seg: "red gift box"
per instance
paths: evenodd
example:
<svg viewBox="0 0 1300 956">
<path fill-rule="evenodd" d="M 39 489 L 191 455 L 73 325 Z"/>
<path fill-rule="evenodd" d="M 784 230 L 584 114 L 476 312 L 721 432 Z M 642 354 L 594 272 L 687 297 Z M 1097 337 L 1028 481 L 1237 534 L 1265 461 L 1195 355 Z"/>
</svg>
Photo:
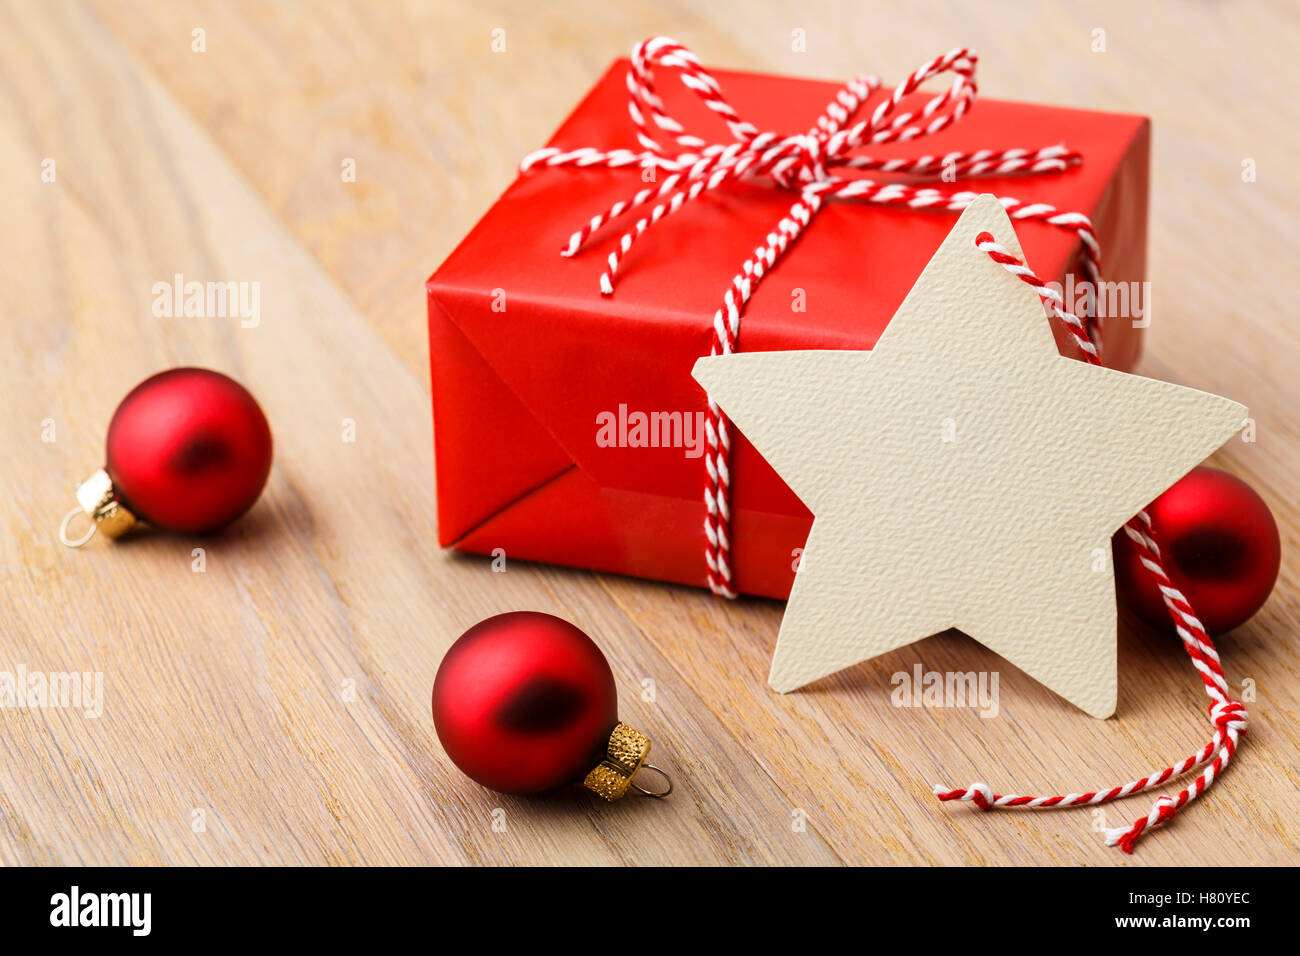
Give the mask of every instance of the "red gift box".
<svg viewBox="0 0 1300 956">
<path fill-rule="evenodd" d="M 737 268 L 789 210 L 797 194 L 765 183 L 730 183 L 686 204 L 636 244 L 620 266 L 615 294 L 603 297 L 596 280 L 624 223 L 606 227 L 587 250 L 568 260 L 559 256 L 576 227 L 644 185 L 639 169 L 569 169 L 532 170 L 516 179 L 427 283 L 435 434 L 439 539 L 442 546 L 697 585 L 705 584 L 702 436 L 706 397 L 689 374 L 697 358 L 710 352 L 715 311 Z M 951 214 L 831 200 L 751 297 L 738 338 L 741 350 L 870 349 L 955 220 Z M 948 187 L 993 193 L 1089 215 L 1102 251 L 1104 279 L 1136 288 L 1145 277 L 1149 123 L 1144 117 L 982 99 L 957 123 L 918 142 L 873 147 L 872 156 L 895 157 L 1063 143 L 1084 157 L 1081 164 L 1054 175 L 982 177 Z M 731 467 L 731 586 L 743 593 L 786 598 L 812 515 L 753 448 L 733 428 Z M 839 84 L 718 70 L 716 76 L 737 112 L 763 130 L 807 130 L 840 88 Z M 627 112 L 627 59 L 615 62 L 549 142 L 557 148 L 641 149 Z M 1036 220 L 1015 226 L 1030 266 L 1041 276 L 1083 282 L 1078 234 Z M 658 88 L 667 112 L 711 142 L 730 142 L 727 129 L 692 93 L 672 82 Z M 1103 360 L 1112 367 L 1131 369 L 1140 348 L 1140 329 L 1126 319 L 1104 322 Z M 1064 355 L 1077 348 L 1063 328 L 1053 328 Z M 864 105 L 866 115 L 886 91 Z"/>
</svg>

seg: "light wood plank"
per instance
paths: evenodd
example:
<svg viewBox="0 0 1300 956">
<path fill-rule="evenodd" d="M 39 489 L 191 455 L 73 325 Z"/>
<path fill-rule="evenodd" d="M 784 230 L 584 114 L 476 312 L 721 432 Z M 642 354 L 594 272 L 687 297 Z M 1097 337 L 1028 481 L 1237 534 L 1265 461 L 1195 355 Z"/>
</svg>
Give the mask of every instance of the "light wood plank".
<svg viewBox="0 0 1300 956">
<path fill-rule="evenodd" d="M 1297 215 L 1297 13 L 1287 5 L 1045 4 L 744 4 L 481 4 L 168 4 L 14 5 L 0 16 L 0 170 L 5 179 L 6 353 L 9 524 L 3 597 L 10 658 L 34 668 L 104 670 L 108 705 L 97 722 L 66 711 L 0 712 L 0 860 L 28 862 L 568 862 L 1281 863 L 1297 859 L 1297 573 L 1297 329 L 1289 308 L 1290 234 Z M 764 684 L 781 610 L 776 602 L 719 603 L 699 591 L 513 563 L 505 575 L 434 549 L 422 282 L 613 57 L 655 32 L 672 33 L 712 64 L 837 78 L 868 69 L 892 80 L 957 42 L 980 50 L 983 94 L 1151 114 L 1155 128 L 1150 252 L 1155 311 L 1143 371 L 1241 399 L 1259 420 L 1259 443 L 1232 444 L 1215 458 L 1265 495 L 1284 530 L 1284 571 L 1272 601 L 1256 619 L 1220 643 L 1230 679 L 1254 678 L 1259 692 L 1242 756 L 1211 795 L 1130 858 L 1102 847 L 1086 812 L 984 814 L 932 804 L 930 783 L 981 780 L 1029 791 L 1118 783 L 1199 748 L 1207 732 L 1202 693 L 1179 647 L 1128 621 L 1121 638 L 1120 716 L 1105 723 L 1086 718 L 964 637 L 940 636 L 784 698 Z M 687 789 L 667 803 L 602 806 L 569 795 L 535 804 L 487 795 L 450 769 L 432 737 L 426 698 L 439 655 L 460 629 L 494 611 L 532 606 L 576 620 L 609 651 L 630 720 L 649 731 Z M 96 465 L 110 408 L 138 377 L 181 361 L 213 365 L 238 375 L 261 397 L 277 431 L 277 468 L 265 502 L 210 550 L 206 575 L 189 571 L 191 542 L 157 536 L 68 556 L 52 538 L 71 482 Z M 149 287 L 174 273 L 262 281 L 264 324 L 248 331 L 220 321 L 152 319 Z M 889 676 L 919 661 L 929 670 L 1001 670 L 1002 715 L 890 707 Z M 1110 826 L 1147 810 L 1140 797 L 1106 811 Z M 41 157 L 58 158 L 59 184 L 39 183 Z M 358 445 L 338 441 L 342 417 L 358 421 Z M 361 700 L 342 705 L 339 681 L 357 679 Z M 209 809 L 207 834 L 189 831 L 195 807 Z M 507 833 L 490 832 L 492 807 L 507 808 Z M 490 53 L 492 28 L 506 28 L 508 53 Z M 43 418 L 57 420 L 59 441 L 38 442 Z M 358 160 L 358 183 L 340 181 L 342 158 Z M 1258 182 L 1240 181 L 1244 157 L 1258 162 Z M 643 678 L 657 682 L 657 703 L 638 699 Z M 207 53 L 190 51 L 193 28 L 206 29 Z M 807 53 L 790 50 L 794 28 L 807 30 Z M 1091 52 L 1093 29 L 1106 30 L 1107 53 Z M 808 832 L 791 830 L 792 811 L 807 812 Z"/>
</svg>

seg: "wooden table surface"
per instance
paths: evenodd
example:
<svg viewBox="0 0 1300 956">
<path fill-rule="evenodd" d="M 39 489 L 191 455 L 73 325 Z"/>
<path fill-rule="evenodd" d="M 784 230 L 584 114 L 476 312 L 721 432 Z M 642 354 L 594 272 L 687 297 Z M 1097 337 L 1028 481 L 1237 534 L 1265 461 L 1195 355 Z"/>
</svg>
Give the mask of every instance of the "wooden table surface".
<svg viewBox="0 0 1300 956">
<path fill-rule="evenodd" d="M 1135 864 L 1296 862 L 1300 656 L 1296 639 L 1300 472 L 1294 235 L 1300 217 L 1297 8 L 1282 4 L 815 4 L 428 2 L 14 2 L 0 7 L 0 246 L 4 384 L 2 670 L 102 672 L 103 716 L 65 708 L 0 709 L 0 862 L 45 864 L 492 863 L 928 863 Z M 423 281 L 511 179 L 519 157 L 542 142 L 610 61 L 653 33 L 673 34 L 712 65 L 837 78 L 868 70 L 893 80 L 955 43 L 978 49 L 986 95 L 1145 113 L 1155 122 L 1150 257 L 1156 313 L 1141 371 L 1240 399 L 1258 421 L 1258 443 L 1231 442 L 1213 462 L 1251 481 L 1275 510 L 1284 539 L 1282 578 L 1264 611 L 1220 643 L 1230 681 L 1254 681 L 1250 736 L 1222 783 L 1131 857 L 1104 847 L 1089 811 L 983 814 L 933 802 L 930 784 L 978 779 L 1032 793 L 1119 783 L 1199 749 L 1209 734 L 1203 692 L 1178 644 L 1123 621 L 1119 715 L 1096 722 L 963 636 L 935 637 L 785 697 L 764 682 L 783 608 L 774 601 L 719 602 L 702 591 L 516 562 L 503 574 L 437 548 Z M 588 630 L 609 654 L 626 720 L 649 733 L 679 789 L 670 800 L 605 803 L 581 791 L 530 802 L 486 792 L 452 768 L 433 734 L 428 695 L 440 656 L 461 631 L 484 616 L 518 607 L 554 612 Z M 246 383 L 263 404 L 276 434 L 276 465 L 261 504 L 227 533 L 202 541 L 153 533 L 68 551 L 55 538 L 74 484 L 102 463 L 104 432 L 115 403 L 142 377 L 181 363 L 217 367 Z M 1001 714 L 891 707 L 889 675 L 920 662 L 928 670 L 1000 670 Z M 154 316 L 152 285 L 175 276 L 261 283 L 261 322 Z M 1110 826 L 1147 812 L 1145 795 L 1105 811 Z M 491 52 L 493 29 L 505 29 L 506 52 Z M 792 51 L 793 30 L 806 30 L 806 53 Z"/>
</svg>

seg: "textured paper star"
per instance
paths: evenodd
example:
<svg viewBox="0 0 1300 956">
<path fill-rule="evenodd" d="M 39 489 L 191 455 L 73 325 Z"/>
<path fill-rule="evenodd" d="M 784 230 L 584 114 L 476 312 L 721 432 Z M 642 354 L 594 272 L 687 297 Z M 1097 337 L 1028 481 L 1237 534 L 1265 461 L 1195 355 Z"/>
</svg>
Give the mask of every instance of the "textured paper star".
<svg viewBox="0 0 1300 956">
<path fill-rule="evenodd" d="M 984 195 L 964 212 L 871 352 L 811 351 L 736 354 L 700 359 L 693 375 L 816 516 L 784 617 L 769 680 L 782 693 L 937 632 L 959 628 L 1093 716 L 1108 717 L 1115 710 L 1117 618 L 1109 538 L 1122 524 L 1230 437 L 1245 422 L 1246 408 L 1222 397 L 1061 357 L 1037 294 L 975 247 L 975 236 L 986 229 L 1008 250 L 1024 259 L 1009 221 L 996 199 Z"/>
</svg>

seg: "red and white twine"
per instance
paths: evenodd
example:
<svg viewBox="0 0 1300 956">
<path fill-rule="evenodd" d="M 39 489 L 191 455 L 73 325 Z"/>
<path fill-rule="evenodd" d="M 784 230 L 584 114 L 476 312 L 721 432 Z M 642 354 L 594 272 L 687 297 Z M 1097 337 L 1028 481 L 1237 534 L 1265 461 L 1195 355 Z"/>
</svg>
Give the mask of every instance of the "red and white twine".
<svg viewBox="0 0 1300 956">
<path fill-rule="evenodd" d="M 1169 579 L 1148 511 L 1143 510 L 1126 524 L 1124 530 L 1137 549 L 1142 566 L 1154 577 L 1178 634 L 1211 700 L 1209 715 L 1215 729 L 1212 739 L 1199 751 L 1173 765 L 1108 790 L 1044 797 L 994 793 L 986 783 L 973 783 L 965 788 L 934 787 L 934 794 L 942 801 L 970 801 L 983 810 L 1010 807 L 1043 808 L 1099 805 L 1155 787 L 1203 765 L 1203 769 L 1193 782 L 1173 796 L 1163 795 L 1156 800 L 1148 814 L 1123 827 L 1105 829 L 1106 845 L 1117 845 L 1130 854 L 1144 832 L 1171 819 L 1184 806 L 1204 793 L 1230 762 L 1248 725 L 1248 715 L 1242 701 L 1231 697 L 1218 652 L 1187 598 Z M 1102 364 L 1094 344 L 1081 320 L 1066 309 L 1060 292 L 1045 283 L 1020 260 L 995 241 L 992 235 L 984 231 L 976 237 L 976 246 L 998 264 L 1034 288 L 1048 310 L 1064 323 L 1092 365 Z"/>
<path fill-rule="evenodd" d="M 574 257 L 601 228 L 631 212 L 641 212 L 610 252 L 600 280 L 601 293 L 612 296 L 617 273 L 631 245 L 651 227 L 708 191 L 740 179 L 763 179 L 800 195 L 732 279 L 714 316 L 710 355 L 729 354 L 737 350 L 741 317 L 758 284 L 830 199 L 850 199 L 910 209 L 960 213 L 980 194 L 967 190 L 950 192 L 893 180 L 879 181 L 861 175 L 866 171 L 924 179 L 1060 173 L 1083 159 L 1061 144 L 1034 149 L 981 150 L 887 160 L 853 152 L 874 145 L 906 142 L 941 131 L 959 121 L 975 101 L 977 55 L 961 47 L 924 63 L 877 104 L 869 118 L 847 125 L 882 85 L 878 77 L 860 74 L 842 88 L 807 133 L 787 135 L 762 131 L 739 116 L 693 53 L 667 37 L 655 37 L 634 47 L 627 77 L 629 111 L 642 151 L 542 148 L 522 160 L 521 171 L 545 167 L 653 169 L 665 178 L 598 213 L 572 235 L 561 254 Z M 1124 526 L 1146 569 L 1155 577 L 1178 633 L 1210 697 L 1214 736 L 1200 751 L 1167 768 L 1107 790 L 1047 797 L 996 794 L 983 782 L 956 789 L 934 788 L 940 801 L 970 801 L 980 808 L 1093 806 L 1141 792 L 1203 766 L 1195 781 L 1175 795 L 1158 797 L 1149 814 L 1126 827 L 1105 830 L 1106 842 L 1131 853 L 1138 838 L 1205 792 L 1232 759 L 1248 721 L 1243 703 L 1231 697 L 1215 646 L 1188 601 L 1169 578 L 1146 510 Z M 709 396 L 706 427 L 705 552 L 708 585 L 715 594 L 734 598 L 731 567 L 730 442 L 727 417 Z M 686 131 L 666 110 L 655 90 L 654 66 L 677 68 L 680 81 L 725 122 L 734 141 L 712 144 Z M 977 239 L 977 247 L 1036 290 L 1049 311 L 1068 328 L 1089 363 L 1099 365 L 1100 329 L 1069 312 L 1061 296 L 984 232 Z M 1048 205 L 998 197 L 1012 221 L 1039 221 L 1077 234 L 1085 278 L 1097 288 L 1101 278 L 1101 250 L 1088 216 Z M 901 111 L 901 102 L 930 78 L 953 73 L 952 85 L 913 111 Z M 672 138 L 675 152 L 657 139 L 656 133 Z"/>
</svg>

